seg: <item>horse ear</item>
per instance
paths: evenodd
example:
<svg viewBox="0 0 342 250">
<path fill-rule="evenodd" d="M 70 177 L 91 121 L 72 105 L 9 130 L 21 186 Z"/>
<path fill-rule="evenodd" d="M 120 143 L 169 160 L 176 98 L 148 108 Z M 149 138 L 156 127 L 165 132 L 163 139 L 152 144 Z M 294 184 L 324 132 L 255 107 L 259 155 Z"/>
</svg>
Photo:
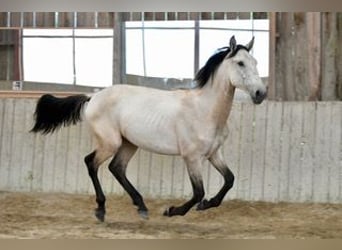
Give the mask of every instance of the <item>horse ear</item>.
<svg viewBox="0 0 342 250">
<path fill-rule="evenodd" d="M 254 42 L 254 38 L 256 37 L 253 36 L 251 41 L 246 45 L 247 50 L 250 51 L 252 49 Z"/>
<path fill-rule="evenodd" d="M 231 52 L 235 51 L 236 47 L 236 40 L 234 34 L 230 39 L 230 48 Z"/>
</svg>

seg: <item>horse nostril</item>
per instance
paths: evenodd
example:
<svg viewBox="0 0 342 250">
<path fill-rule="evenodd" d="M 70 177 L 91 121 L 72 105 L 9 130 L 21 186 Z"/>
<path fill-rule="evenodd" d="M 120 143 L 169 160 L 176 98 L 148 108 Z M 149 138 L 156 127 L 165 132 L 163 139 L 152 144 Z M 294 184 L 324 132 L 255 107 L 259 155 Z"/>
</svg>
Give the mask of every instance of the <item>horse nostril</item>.
<svg viewBox="0 0 342 250">
<path fill-rule="evenodd" d="M 254 103 L 259 104 L 263 101 L 266 96 L 266 92 L 265 92 L 261 90 L 256 90 L 256 91 L 253 98 L 252 98 L 254 102 Z"/>
</svg>

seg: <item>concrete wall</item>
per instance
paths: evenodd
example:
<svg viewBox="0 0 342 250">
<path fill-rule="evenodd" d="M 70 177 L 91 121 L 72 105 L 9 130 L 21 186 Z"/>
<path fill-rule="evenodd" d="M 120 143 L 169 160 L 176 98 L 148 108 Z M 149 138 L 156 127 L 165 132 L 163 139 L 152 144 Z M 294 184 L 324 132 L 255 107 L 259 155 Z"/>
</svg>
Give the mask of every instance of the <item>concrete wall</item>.
<svg viewBox="0 0 342 250">
<path fill-rule="evenodd" d="M 236 177 L 236 182 L 226 199 L 236 198 L 247 200 L 284 201 L 302 202 L 307 201 L 342 203 L 342 147 L 341 143 L 342 113 L 342 102 L 272 102 L 268 101 L 258 106 L 245 103 L 235 103 L 229 120 L 230 134 L 224 146 L 225 157 Z M 0 190 L 82 193 L 94 193 L 83 160 L 84 156 L 92 150 L 92 140 L 89 136 L 85 123 L 63 129 L 52 135 L 44 136 L 27 133 L 33 123 L 32 116 L 36 100 L 32 99 L 9 99 L 0 99 Z M 137 186 L 144 196 L 155 197 L 188 197 L 191 193 L 191 188 L 182 159 L 178 157 L 162 156 L 139 150 L 128 167 L 128 175 L 133 184 Z M 213 168 L 206 164 L 202 171 L 207 195 L 211 196 L 222 186 L 222 179 Z M 104 165 L 99 172 L 105 192 L 122 194 L 123 190 Z"/>
</svg>

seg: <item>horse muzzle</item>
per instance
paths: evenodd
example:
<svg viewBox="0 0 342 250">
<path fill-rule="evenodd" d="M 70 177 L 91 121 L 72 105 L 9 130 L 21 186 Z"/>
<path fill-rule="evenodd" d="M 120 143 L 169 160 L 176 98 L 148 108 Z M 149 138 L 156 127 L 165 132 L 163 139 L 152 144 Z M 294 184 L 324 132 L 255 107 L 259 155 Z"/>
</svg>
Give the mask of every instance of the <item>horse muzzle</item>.
<svg viewBox="0 0 342 250">
<path fill-rule="evenodd" d="M 252 95 L 251 93 L 251 97 L 252 99 L 254 104 L 261 104 L 266 97 L 267 95 L 267 91 L 265 90 L 256 90 Z"/>
</svg>

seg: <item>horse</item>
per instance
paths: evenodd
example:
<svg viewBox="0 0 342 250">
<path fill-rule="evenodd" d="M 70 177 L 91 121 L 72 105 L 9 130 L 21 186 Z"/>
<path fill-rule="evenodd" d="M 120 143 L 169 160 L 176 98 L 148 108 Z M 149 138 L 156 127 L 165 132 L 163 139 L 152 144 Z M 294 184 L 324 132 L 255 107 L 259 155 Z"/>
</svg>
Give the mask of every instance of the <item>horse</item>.
<svg viewBox="0 0 342 250">
<path fill-rule="evenodd" d="M 106 210 L 105 204 L 106 199 L 97 175 L 99 167 L 106 160 L 113 157 L 109 164 L 109 170 L 129 195 L 139 214 L 143 218 L 148 219 L 148 210 L 142 196 L 127 178 L 125 169 L 138 148 L 164 155 L 180 155 L 185 161 L 193 192 L 191 199 L 179 206 L 171 206 L 164 211 L 163 216 L 184 215 L 197 204 L 197 210 L 204 210 L 219 206 L 227 193 L 232 188 L 235 176 L 224 161 L 222 146 L 228 134 L 227 120 L 231 110 L 235 89 L 239 88 L 248 93 L 255 104 L 260 104 L 265 98 L 267 94 L 267 87 L 262 81 L 258 73 L 256 59 L 249 53 L 254 43 L 254 36 L 247 45 L 236 44 L 235 36 L 231 36 L 228 46 L 221 48 L 209 58 L 205 64 L 196 74 L 194 80 L 197 84 L 195 88 L 166 90 L 123 84 L 118 84 L 105 88 L 94 94 L 79 94 L 61 98 L 48 94 L 43 95 L 38 99 L 34 115 L 35 124 L 30 132 L 46 134 L 51 133 L 62 127 L 75 124 L 83 120 L 87 122 L 90 131 L 95 139 L 96 145 L 95 149 L 84 158 L 87 169 L 95 190 L 97 207 L 94 214 L 98 220 L 104 222 Z M 208 160 L 219 173 L 223 176 L 224 184 L 215 196 L 210 199 L 204 199 L 205 194 L 201 172 L 204 160 Z"/>
</svg>

